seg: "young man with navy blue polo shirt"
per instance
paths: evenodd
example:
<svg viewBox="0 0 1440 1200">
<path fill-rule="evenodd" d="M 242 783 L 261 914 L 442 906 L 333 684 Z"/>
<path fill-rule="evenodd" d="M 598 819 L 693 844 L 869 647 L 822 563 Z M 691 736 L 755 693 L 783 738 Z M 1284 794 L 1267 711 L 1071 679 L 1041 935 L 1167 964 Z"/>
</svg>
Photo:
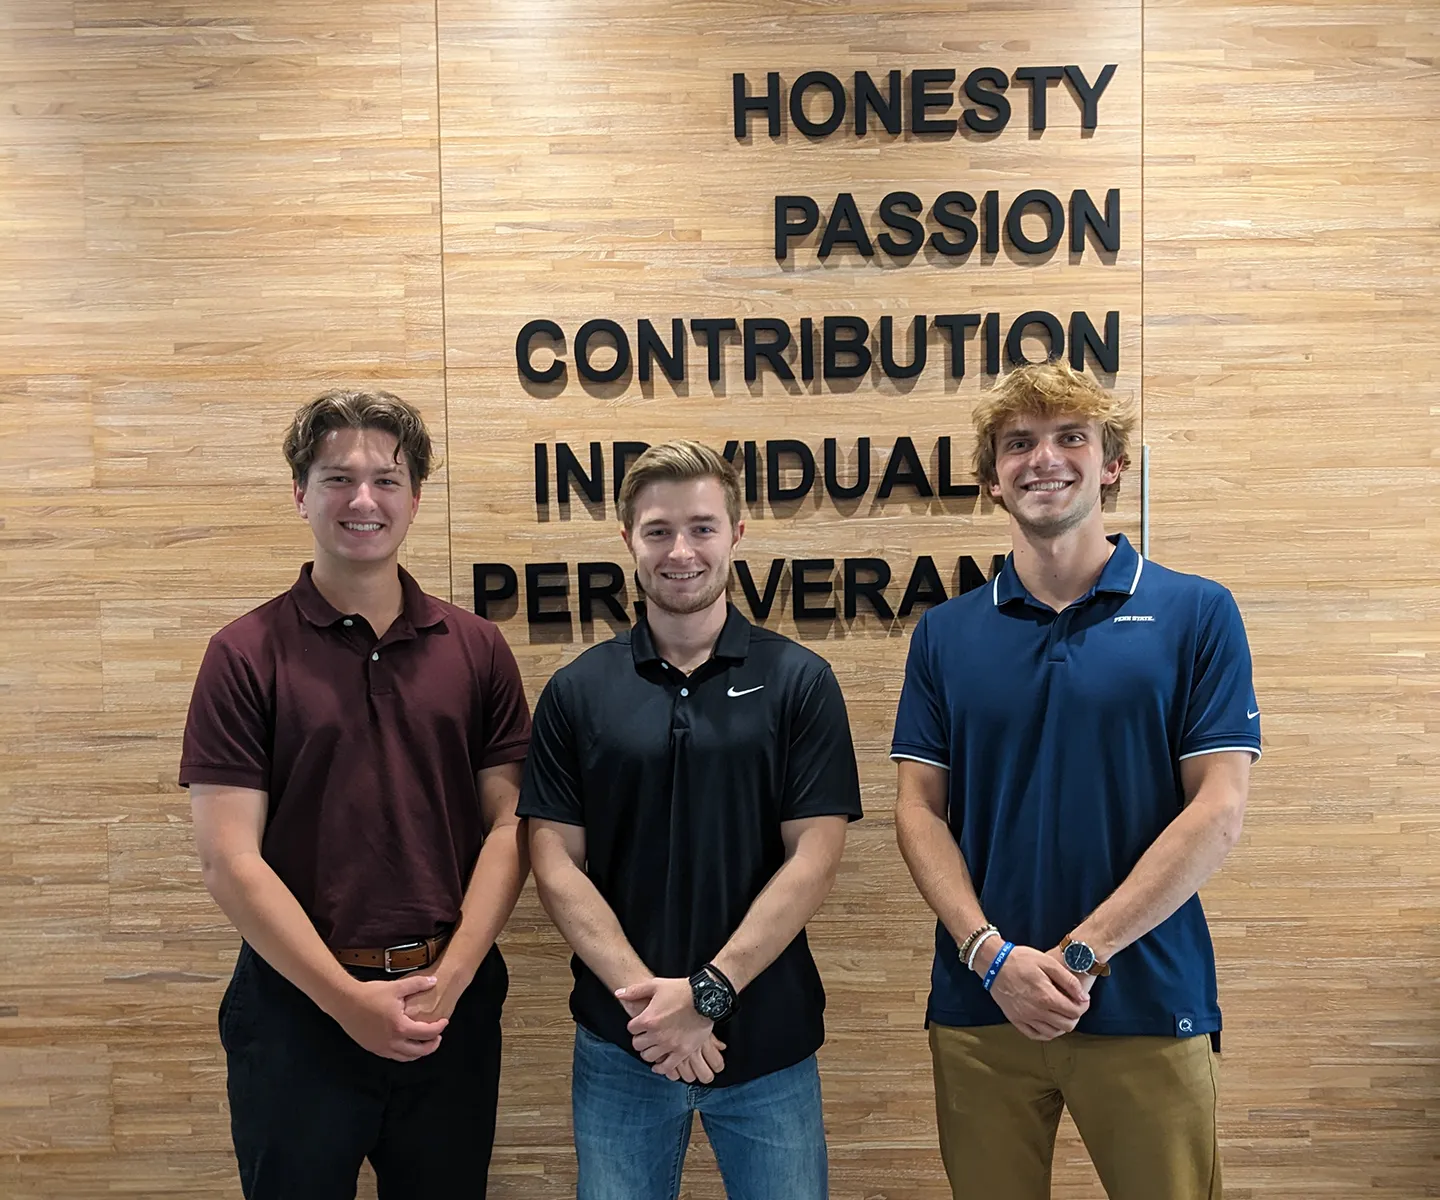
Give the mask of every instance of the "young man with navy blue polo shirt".
<svg viewBox="0 0 1440 1200">
<path fill-rule="evenodd" d="M 634 628 L 586 652 L 554 675 L 539 700 L 519 810 L 528 820 L 539 897 L 575 952 L 571 1009 L 577 1023 L 572 1089 L 579 1200 L 672 1200 L 677 1195 L 694 1112 L 700 1112 L 731 1200 L 821 1200 L 828 1195 L 826 1150 L 815 1053 L 823 1041 L 824 992 L 803 929 L 832 886 L 849 821 L 861 816 L 858 775 L 843 697 L 827 662 L 790 639 L 751 625 L 725 598 L 732 553 L 743 532 L 738 477 L 726 459 L 696 442 L 654 446 L 636 460 L 623 481 L 618 508 L 647 603 Z"/>
<path fill-rule="evenodd" d="M 1251 763 L 1261 751 L 1247 640 L 1234 599 L 1220 584 L 1148 563 L 1122 535 L 1105 536 L 1100 505 L 1126 468 L 1133 417 L 1094 382 L 1059 362 L 1015 370 L 976 411 L 975 474 L 1010 517 L 1013 551 L 992 582 L 927 612 L 912 637 L 892 749 L 898 772 L 897 838 L 917 886 L 939 918 L 928 1011 L 941 1150 L 954 1195 L 1041 1200 L 1049 1194 L 1054 1139 L 1062 1109 L 1068 1106 L 1111 1200 L 1212 1200 L 1221 1196 L 1213 1051 L 1221 1026 L 1212 946 L 1197 891 L 1219 866 L 1240 833 Z"/>
</svg>

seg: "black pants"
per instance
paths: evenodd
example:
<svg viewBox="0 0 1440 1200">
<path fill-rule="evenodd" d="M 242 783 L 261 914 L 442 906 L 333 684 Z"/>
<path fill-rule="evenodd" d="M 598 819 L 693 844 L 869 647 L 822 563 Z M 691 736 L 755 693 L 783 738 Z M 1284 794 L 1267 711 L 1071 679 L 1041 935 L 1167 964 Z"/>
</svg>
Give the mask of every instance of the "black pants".
<svg viewBox="0 0 1440 1200">
<path fill-rule="evenodd" d="M 368 1158 L 376 1172 L 380 1200 L 417 1198 L 483 1200 L 494 1133 L 501 1050 L 499 1016 L 509 981 L 502 957 L 494 948 L 459 1001 L 437 1051 L 413 1062 L 397 1062 L 371 1054 L 349 1038 L 339 1025 L 244 944 L 220 1009 L 220 1036 L 227 1055 L 232 1130 L 245 1200 L 354 1200 L 361 1163 Z M 360 978 L 385 978 L 383 972 L 358 971 Z"/>
</svg>

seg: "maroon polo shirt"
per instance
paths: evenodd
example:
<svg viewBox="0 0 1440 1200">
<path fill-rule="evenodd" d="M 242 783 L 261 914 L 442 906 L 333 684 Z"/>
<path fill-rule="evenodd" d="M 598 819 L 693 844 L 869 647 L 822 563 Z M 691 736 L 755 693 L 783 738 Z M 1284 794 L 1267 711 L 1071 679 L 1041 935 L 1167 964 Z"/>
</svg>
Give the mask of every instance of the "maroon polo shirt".
<svg viewBox="0 0 1440 1200">
<path fill-rule="evenodd" d="M 402 568 L 403 612 L 379 640 L 363 616 L 340 613 L 321 596 L 306 564 L 291 590 L 231 623 L 212 638 L 197 677 L 185 730 L 180 784 L 219 784 L 265 791 L 269 802 L 261 852 L 333 949 L 378 947 L 427 936 L 455 921 L 484 837 L 476 772 L 526 757 L 531 723 L 516 662 L 495 624 L 427 594 Z"/>
</svg>

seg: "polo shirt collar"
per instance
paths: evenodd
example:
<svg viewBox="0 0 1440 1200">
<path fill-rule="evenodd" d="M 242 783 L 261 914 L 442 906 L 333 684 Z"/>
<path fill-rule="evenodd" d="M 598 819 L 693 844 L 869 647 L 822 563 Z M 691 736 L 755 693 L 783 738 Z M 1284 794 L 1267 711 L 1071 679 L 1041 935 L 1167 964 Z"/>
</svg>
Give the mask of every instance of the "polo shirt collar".
<svg viewBox="0 0 1440 1200">
<path fill-rule="evenodd" d="M 296 582 L 290 592 L 300 612 L 311 624 L 321 627 L 328 627 L 344 619 L 347 614 L 343 614 L 325 599 L 313 582 L 313 562 L 307 562 L 302 568 Z M 438 602 L 423 591 L 417 581 L 402 567 L 397 567 L 402 590 L 402 616 L 416 629 L 432 627 L 444 621 L 444 613 Z"/>
<path fill-rule="evenodd" d="M 446 618 L 440 603 L 423 591 L 417 581 L 402 567 L 397 567 L 402 588 L 404 615 L 416 629 L 428 628 L 440 624 Z"/>
<path fill-rule="evenodd" d="M 1100 574 L 1094 586 L 1084 599 L 1099 593 L 1134 595 L 1143 571 L 1144 559 L 1133 547 L 1123 533 L 1116 533 L 1107 538 L 1115 548 Z M 992 583 L 992 598 L 997 609 L 1017 600 L 1033 601 L 1014 568 L 1012 551 Z"/>
<path fill-rule="evenodd" d="M 751 636 L 752 625 L 733 604 L 727 603 L 727 616 L 712 653 L 712 658 L 723 658 L 743 661 L 747 657 Z M 637 619 L 631 635 L 632 654 L 636 667 L 661 660 L 644 614 Z"/>
</svg>

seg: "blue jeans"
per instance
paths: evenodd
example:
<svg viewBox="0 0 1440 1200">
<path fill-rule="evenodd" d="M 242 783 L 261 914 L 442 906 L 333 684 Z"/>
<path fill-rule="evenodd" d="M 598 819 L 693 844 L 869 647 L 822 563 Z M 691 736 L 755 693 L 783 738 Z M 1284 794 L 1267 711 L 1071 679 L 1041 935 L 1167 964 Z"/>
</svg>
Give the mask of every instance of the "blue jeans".
<svg viewBox="0 0 1440 1200">
<path fill-rule="evenodd" d="M 729 1200 L 828 1200 L 828 1171 L 818 1071 L 814 1055 L 795 1065 L 734 1086 L 712 1087 L 669 1080 L 626 1051 L 577 1026 L 573 1065 L 572 1103 L 578 1167 L 577 1200 L 673 1200 L 677 1196 L 694 1113 L 698 1111 L 717 1160 Z"/>
</svg>

